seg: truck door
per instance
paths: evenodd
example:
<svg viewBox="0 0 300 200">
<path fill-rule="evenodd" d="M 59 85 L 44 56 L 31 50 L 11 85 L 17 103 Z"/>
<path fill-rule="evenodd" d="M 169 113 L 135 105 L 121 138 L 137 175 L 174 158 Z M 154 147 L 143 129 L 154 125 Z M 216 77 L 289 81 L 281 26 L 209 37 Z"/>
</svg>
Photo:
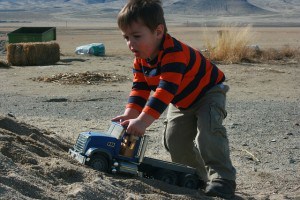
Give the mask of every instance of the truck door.
<svg viewBox="0 0 300 200">
<path fill-rule="evenodd" d="M 139 138 L 137 136 L 126 134 L 125 133 L 122 139 L 120 150 L 119 154 L 123 156 L 132 158 L 134 155 L 135 157 L 134 153 L 136 152 L 136 148 L 138 148 L 138 142 Z"/>
</svg>

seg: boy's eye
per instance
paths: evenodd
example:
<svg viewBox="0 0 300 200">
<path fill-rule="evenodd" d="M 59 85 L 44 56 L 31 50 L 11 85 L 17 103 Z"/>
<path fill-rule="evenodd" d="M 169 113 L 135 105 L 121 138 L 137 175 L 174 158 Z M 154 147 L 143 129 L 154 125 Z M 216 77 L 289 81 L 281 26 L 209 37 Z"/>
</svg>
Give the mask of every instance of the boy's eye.
<svg viewBox="0 0 300 200">
<path fill-rule="evenodd" d="M 130 40 L 129 39 L 129 37 L 127 36 L 123 36 L 126 41 Z"/>
<path fill-rule="evenodd" d="M 138 35 L 134 35 L 134 38 L 140 38 L 142 36 Z"/>
</svg>

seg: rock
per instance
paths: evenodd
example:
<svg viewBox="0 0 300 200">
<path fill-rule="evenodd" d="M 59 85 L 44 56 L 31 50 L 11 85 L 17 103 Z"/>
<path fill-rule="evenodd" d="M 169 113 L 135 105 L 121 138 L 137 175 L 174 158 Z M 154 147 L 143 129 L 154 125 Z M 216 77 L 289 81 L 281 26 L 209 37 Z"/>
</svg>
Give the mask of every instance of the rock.
<svg viewBox="0 0 300 200">
<path fill-rule="evenodd" d="M 16 119 L 17 118 L 13 115 L 15 114 L 9 113 L 6 115 L 8 116 Z"/>
</svg>

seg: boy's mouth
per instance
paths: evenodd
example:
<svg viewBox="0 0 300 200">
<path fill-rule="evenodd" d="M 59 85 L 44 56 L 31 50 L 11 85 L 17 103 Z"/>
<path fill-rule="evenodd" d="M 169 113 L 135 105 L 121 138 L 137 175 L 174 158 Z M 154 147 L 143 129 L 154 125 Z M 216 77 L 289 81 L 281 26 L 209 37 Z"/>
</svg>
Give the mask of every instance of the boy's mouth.
<svg viewBox="0 0 300 200">
<path fill-rule="evenodd" d="M 132 51 L 136 57 L 137 56 L 139 55 L 139 51 L 135 50 L 132 50 Z"/>
</svg>

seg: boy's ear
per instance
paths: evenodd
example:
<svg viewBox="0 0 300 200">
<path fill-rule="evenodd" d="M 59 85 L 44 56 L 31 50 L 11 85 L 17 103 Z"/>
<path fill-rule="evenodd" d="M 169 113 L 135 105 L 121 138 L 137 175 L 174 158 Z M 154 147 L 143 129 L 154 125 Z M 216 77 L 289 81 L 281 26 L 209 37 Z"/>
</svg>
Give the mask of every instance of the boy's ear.
<svg viewBox="0 0 300 200">
<path fill-rule="evenodd" d="M 159 39 L 161 39 L 163 37 L 164 33 L 164 25 L 163 24 L 159 24 L 156 29 L 156 34 Z"/>
</svg>

